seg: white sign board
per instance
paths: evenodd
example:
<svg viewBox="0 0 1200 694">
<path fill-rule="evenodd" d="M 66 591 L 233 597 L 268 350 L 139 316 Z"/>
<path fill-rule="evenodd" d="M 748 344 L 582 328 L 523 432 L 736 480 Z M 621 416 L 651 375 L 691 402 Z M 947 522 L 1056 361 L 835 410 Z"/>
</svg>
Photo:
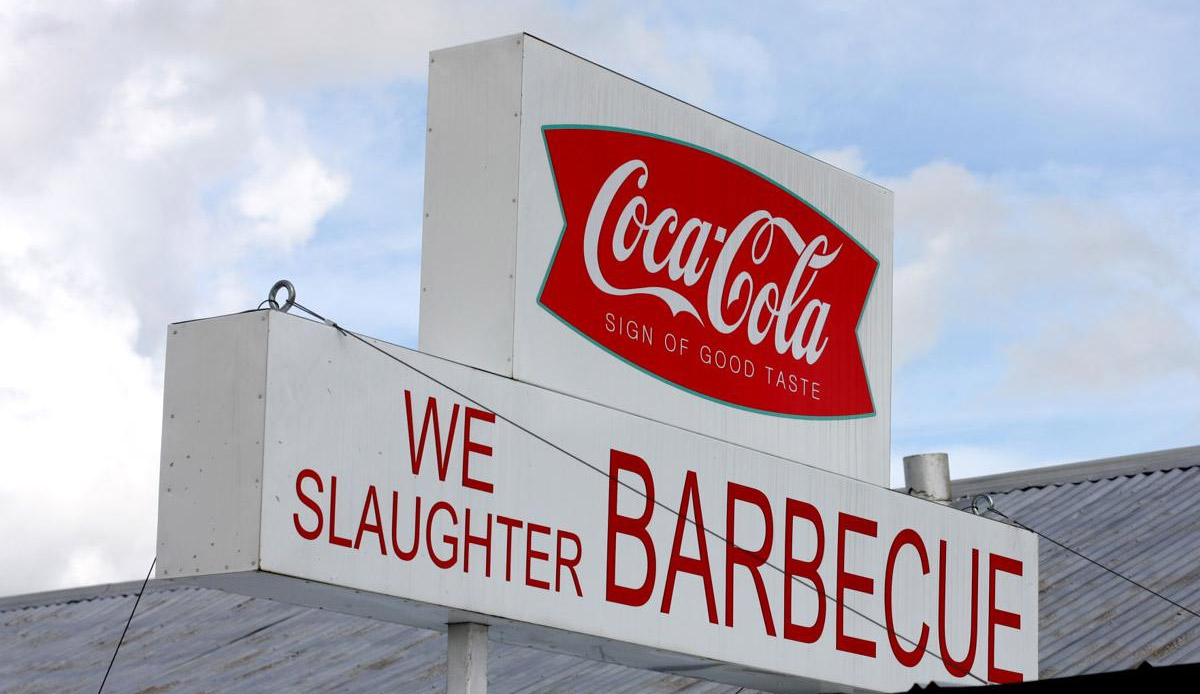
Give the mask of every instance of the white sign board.
<svg viewBox="0 0 1200 694">
<path fill-rule="evenodd" d="M 1037 673 L 1037 542 L 1030 533 L 812 466 L 797 464 L 586 401 L 394 346 L 374 343 L 413 369 L 330 327 L 268 310 L 172 325 L 168 342 L 160 500 L 158 577 L 195 579 L 242 592 L 431 627 L 467 620 L 492 624 L 493 638 L 776 691 L 815 691 L 824 687 L 902 690 L 916 682 L 1033 679 Z"/>
<path fill-rule="evenodd" d="M 881 485 L 889 483 L 891 359 L 892 193 L 877 186 L 525 34 L 435 52 L 431 55 L 422 272 L 420 348 L 423 352 Z"/>
</svg>

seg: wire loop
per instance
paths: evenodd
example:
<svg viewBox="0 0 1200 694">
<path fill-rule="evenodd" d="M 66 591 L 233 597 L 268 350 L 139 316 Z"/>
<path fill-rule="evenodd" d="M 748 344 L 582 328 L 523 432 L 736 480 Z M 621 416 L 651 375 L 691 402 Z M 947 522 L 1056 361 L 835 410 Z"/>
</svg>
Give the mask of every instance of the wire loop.
<svg viewBox="0 0 1200 694">
<path fill-rule="evenodd" d="M 289 280 L 278 280 L 272 287 L 268 297 L 267 302 L 271 309 L 279 310 L 286 313 L 295 305 L 296 293 L 294 286 Z M 286 290 L 287 298 L 281 307 L 277 300 L 277 297 L 280 290 Z"/>
</svg>

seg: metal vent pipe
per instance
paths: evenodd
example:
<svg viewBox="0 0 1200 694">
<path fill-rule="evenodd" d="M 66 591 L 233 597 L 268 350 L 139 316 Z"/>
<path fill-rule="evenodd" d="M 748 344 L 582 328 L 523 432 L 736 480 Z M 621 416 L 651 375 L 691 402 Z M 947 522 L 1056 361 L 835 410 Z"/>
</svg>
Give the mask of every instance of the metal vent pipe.
<svg viewBox="0 0 1200 694">
<path fill-rule="evenodd" d="M 948 505 L 952 498 L 948 454 L 944 453 L 925 453 L 903 457 L 905 484 L 910 495 Z"/>
</svg>

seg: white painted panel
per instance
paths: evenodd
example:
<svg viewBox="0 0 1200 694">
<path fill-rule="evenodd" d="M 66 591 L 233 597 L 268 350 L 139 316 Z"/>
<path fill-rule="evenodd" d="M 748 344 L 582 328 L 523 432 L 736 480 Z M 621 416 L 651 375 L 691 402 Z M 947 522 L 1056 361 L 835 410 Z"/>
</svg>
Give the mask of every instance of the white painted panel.
<svg viewBox="0 0 1200 694">
<path fill-rule="evenodd" d="M 526 35 L 435 52 L 430 75 L 430 135 L 428 151 L 420 347 L 423 351 L 605 405 L 884 486 L 889 482 L 891 397 L 892 204 L 891 192 Z M 697 396 L 624 362 L 574 331 L 538 304 L 538 296 L 564 225 L 542 135 L 543 126 L 579 124 L 643 131 L 705 148 L 765 175 L 803 199 L 849 233 L 880 262 L 857 330 L 875 414 L 860 419 L 797 419 L 744 410 Z"/>
<path fill-rule="evenodd" d="M 263 439 L 266 385 L 268 317 L 263 311 L 220 318 L 172 324 L 168 329 L 162 437 L 156 577 L 163 578 L 250 570 L 258 565 Z"/>
<path fill-rule="evenodd" d="M 516 218 L 522 36 L 517 35 L 431 53 L 430 64 L 422 265 L 419 345 L 421 350 L 500 374 L 512 375 L 514 257 L 516 250 Z"/>
<path fill-rule="evenodd" d="M 516 295 L 515 378 L 847 475 L 881 485 L 889 484 L 891 392 L 892 200 L 891 192 L 536 39 L 527 36 L 522 87 L 523 110 L 520 167 L 521 185 Z M 872 418 L 842 420 L 799 420 L 744 411 L 705 399 L 651 377 L 584 339 L 538 305 L 537 298 L 564 224 L 541 130 L 554 124 L 580 124 L 632 129 L 669 137 L 717 152 L 773 179 L 813 205 L 863 244 L 879 261 L 878 271 L 858 331 L 876 412 Z"/>
<path fill-rule="evenodd" d="M 734 683 L 758 682 L 746 670 L 797 676 L 777 681 L 781 689 L 811 690 L 813 679 L 831 685 L 896 691 L 918 681 L 953 679 L 933 654 L 911 669 L 896 662 L 883 626 L 888 549 L 901 530 L 911 528 L 926 548 L 931 573 L 922 575 L 915 548 L 902 547 L 894 570 L 895 631 L 915 638 L 922 622 L 930 626 L 929 650 L 938 654 L 939 543 L 948 544 L 948 640 L 952 655 L 964 654 L 969 640 L 970 552 L 980 549 L 973 672 L 986 679 L 989 659 L 989 562 L 993 553 L 1021 561 L 1022 576 L 999 574 L 996 607 L 1020 614 L 1021 629 L 999 626 L 997 666 L 1037 676 L 1037 543 L 1030 533 L 806 465 L 797 465 L 574 398 L 381 343 L 381 347 L 476 401 L 462 397 L 326 326 L 272 313 L 269 350 L 262 525 L 262 570 L 347 589 L 345 600 L 354 602 L 354 590 L 393 596 L 511 623 L 545 627 L 549 636 L 566 631 L 724 664 L 696 674 Z M 813 505 L 822 518 L 824 549 L 818 572 L 826 592 L 824 625 L 815 644 L 783 639 L 783 576 L 776 569 L 760 569 L 776 636 L 768 636 L 751 573 L 734 565 L 732 626 L 726 625 L 726 504 L 730 482 L 761 491 L 768 501 L 773 532 L 768 561 L 785 567 L 784 516 L 788 498 Z M 655 551 L 655 573 L 647 603 L 635 607 L 607 599 L 609 468 L 614 449 L 643 458 L 652 473 L 657 505 L 647 526 Z M 709 622 L 702 578 L 679 572 L 670 609 L 663 610 L 666 575 L 688 470 L 694 472 L 702 511 L 713 582 L 717 624 Z M 865 616 L 844 612 L 844 633 L 874 643 L 875 658 L 837 648 L 839 527 L 843 513 L 875 522 L 875 536 L 846 533 L 843 570 L 874 582 L 868 593 L 849 591 L 843 603 Z M 417 440 L 428 396 L 437 398 L 443 437 L 458 405 L 445 482 L 438 479 L 433 441 L 427 441 L 422 471 L 413 472 L 405 391 L 413 401 Z M 463 485 L 464 417 L 468 405 L 502 414 L 494 424 L 474 419 L 470 438 L 493 450 L 470 455 L 472 478 L 493 486 L 489 492 Z M 638 539 L 618 535 L 614 576 L 620 584 L 636 585 L 648 570 Z M 755 549 L 765 534 L 763 515 L 739 503 L 734 542 Z M 793 620 L 800 625 L 813 620 L 819 603 L 811 587 L 796 583 Z M 796 520 L 793 557 L 805 561 L 815 552 L 815 533 L 806 521 Z M 629 488 L 614 487 L 618 514 L 636 516 L 646 502 Z M 482 546 L 462 546 L 468 509 L 472 534 L 482 535 L 492 517 L 491 560 Z M 563 531 L 579 538 L 578 595 L 569 567 L 555 567 L 555 551 L 572 560 L 574 543 Z M 700 542 L 691 525 L 684 525 L 680 555 L 696 558 Z M 419 547 L 409 560 L 396 555 L 409 548 L 419 518 Z M 509 542 L 499 516 L 521 521 Z M 553 446 L 506 422 L 506 417 L 551 441 Z M 641 490 L 641 478 L 624 474 L 620 479 Z M 583 640 L 580 655 L 594 655 L 594 642 Z M 396 506 L 396 545 L 391 534 L 393 494 Z M 555 449 L 555 445 L 579 457 L 595 470 Z M 379 513 L 368 501 L 374 487 Z M 423 513 L 413 514 L 419 496 Z"/>
</svg>

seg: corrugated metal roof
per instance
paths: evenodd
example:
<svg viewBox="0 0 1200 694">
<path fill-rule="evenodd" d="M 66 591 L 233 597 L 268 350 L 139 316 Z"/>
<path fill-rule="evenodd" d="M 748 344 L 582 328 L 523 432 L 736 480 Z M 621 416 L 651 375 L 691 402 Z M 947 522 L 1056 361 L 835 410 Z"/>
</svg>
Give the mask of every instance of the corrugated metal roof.
<svg viewBox="0 0 1200 694">
<path fill-rule="evenodd" d="M 143 597 L 104 691 L 137 694 L 195 694 L 211 692 L 444 692 L 446 637 L 443 633 L 200 588 L 153 582 Z M 0 600 L 0 692 L 23 693 L 96 692 L 140 583 L 127 584 Z M 540 694 L 549 692 L 735 694 L 740 688 L 492 642 L 489 655 L 489 690 L 502 694 Z"/>
<path fill-rule="evenodd" d="M 145 694 L 233 691 L 440 692 L 445 688 L 445 637 L 442 633 L 166 582 L 153 582 L 140 605 L 106 691 Z M 997 510 L 1200 612 L 1200 447 L 955 482 L 962 506 L 976 493 L 991 492 Z M 1040 542 L 1040 653 L 1042 678 L 1132 668 L 1146 660 L 1156 665 L 1200 662 L 1200 620 L 1044 540 Z M 98 686 L 139 584 L 131 583 L 0 599 L 0 690 L 7 692 L 93 692 Z M 492 642 L 489 658 L 491 690 L 506 693 L 572 692 L 734 694 L 739 688 Z"/>
<path fill-rule="evenodd" d="M 970 478 L 954 481 L 954 491 L 959 497 L 982 493 L 996 493 L 1031 487 L 1105 479 L 1141 473 L 1185 467 L 1200 464 L 1200 446 L 1186 447 L 1051 466 Z"/>
<path fill-rule="evenodd" d="M 1200 446 L 1032 471 L 1014 473 L 953 483 L 955 494 L 963 494 L 958 505 L 968 505 L 972 495 L 991 492 L 997 510 L 1199 613 L 1200 610 Z M 1155 665 L 1200 662 L 1200 619 L 1045 540 L 1040 540 L 1040 667 L 1042 678 L 1133 668 L 1146 660 Z"/>
</svg>

